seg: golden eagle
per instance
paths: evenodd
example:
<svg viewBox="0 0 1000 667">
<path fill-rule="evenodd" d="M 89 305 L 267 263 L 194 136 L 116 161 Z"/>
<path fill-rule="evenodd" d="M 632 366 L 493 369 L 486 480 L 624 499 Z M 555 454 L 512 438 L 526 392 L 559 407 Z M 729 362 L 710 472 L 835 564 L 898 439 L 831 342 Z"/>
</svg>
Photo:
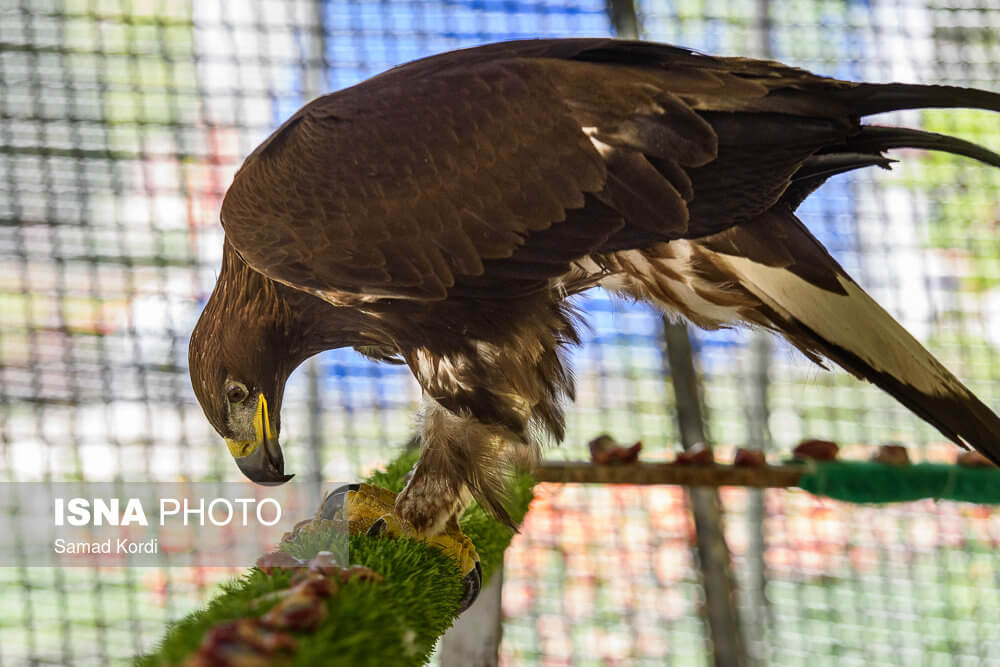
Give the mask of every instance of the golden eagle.
<svg viewBox="0 0 1000 667">
<path fill-rule="evenodd" d="M 194 390 L 211 424 L 224 437 L 244 474 L 262 484 L 286 481 L 277 437 L 284 385 L 293 368 L 322 350 L 351 345 L 374 359 L 406 363 L 424 390 L 422 451 L 411 481 L 395 502 L 396 513 L 423 534 L 437 533 L 459 506 L 465 489 L 501 519 L 505 462 L 513 454 L 536 450 L 536 434 L 564 435 L 563 399 L 573 397 L 573 382 L 560 352 L 578 340 L 571 296 L 596 286 L 647 302 L 708 329 L 746 323 L 779 332 L 817 364 L 827 359 L 884 389 L 951 439 L 1000 462 L 1000 420 L 854 282 L 793 213 L 806 196 L 835 174 L 863 167 L 890 167 L 884 150 L 908 147 L 949 151 L 1000 167 L 1000 156 L 968 142 L 918 130 L 860 124 L 861 117 L 898 109 L 963 106 L 1000 111 L 1000 94 L 943 86 L 854 83 L 825 78 L 774 62 L 710 56 L 663 44 L 605 39 L 555 39 L 494 44 L 421 59 L 306 104 L 255 150 L 238 171 L 223 203 L 224 251 L 218 282 L 191 337 L 189 362 Z"/>
</svg>

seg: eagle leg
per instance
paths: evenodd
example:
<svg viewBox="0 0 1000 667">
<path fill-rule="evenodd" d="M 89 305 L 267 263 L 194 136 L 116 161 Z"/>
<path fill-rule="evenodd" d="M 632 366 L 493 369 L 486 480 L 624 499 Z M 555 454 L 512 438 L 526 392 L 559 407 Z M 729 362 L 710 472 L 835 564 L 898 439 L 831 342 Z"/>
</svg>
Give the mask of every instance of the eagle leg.
<svg viewBox="0 0 1000 667">
<path fill-rule="evenodd" d="M 418 461 L 406 486 L 396 499 L 394 510 L 401 519 L 416 529 L 420 534 L 430 536 L 440 534 L 464 509 L 468 502 L 463 496 L 467 498 L 468 494 L 463 493 L 461 483 L 440 474 L 426 464 L 422 467 Z"/>
<path fill-rule="evenodd" d="M 395 513 L 422 534 L 432 536 L 441 532 L 476 497 L 490 513 L 509 524 L 510 520 L 502 505 L 505 488 L 505 448 L 511 436 L 504 427 L 483 423 L 474 417 L 458 415 L 428 397 L 422 420 L 421 455 L 406 486 L 396 499 Z"/>
</svg>

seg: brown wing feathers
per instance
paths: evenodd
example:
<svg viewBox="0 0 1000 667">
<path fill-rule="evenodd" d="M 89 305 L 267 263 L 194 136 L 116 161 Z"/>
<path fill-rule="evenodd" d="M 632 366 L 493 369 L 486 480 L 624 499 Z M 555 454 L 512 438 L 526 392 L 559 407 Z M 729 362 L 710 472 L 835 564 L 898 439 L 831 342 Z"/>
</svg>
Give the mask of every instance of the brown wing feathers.
<svg viewBox="0 0 1000 667">
<path fill-rule="evenodd" d="M 435 300 L 443 299 L 458 277 L 479 274 L 485 260 L 508 259 L 528 236 L 561 222 L 567 211 L 585 206 L 585 193 L 601 190 L 606 167 L 572 117 L 551 112 L 559 105 L 541 74 L 513 65 L 442 74 L 407 86 L 390 77 L 379 77 L 352 89 L 317 100 L 298 113 L 298 120 L 278 130 L 284 135 L 248 159 L 226 197 L 222 215 L 226 232 L 251 266 L 280 281 L 295 282 L 300 279 L 292 264 L 311 266 L 310 287 L 331 292 Z M 294 238 L 280 231 L 294 229 Z"/>
</svg>

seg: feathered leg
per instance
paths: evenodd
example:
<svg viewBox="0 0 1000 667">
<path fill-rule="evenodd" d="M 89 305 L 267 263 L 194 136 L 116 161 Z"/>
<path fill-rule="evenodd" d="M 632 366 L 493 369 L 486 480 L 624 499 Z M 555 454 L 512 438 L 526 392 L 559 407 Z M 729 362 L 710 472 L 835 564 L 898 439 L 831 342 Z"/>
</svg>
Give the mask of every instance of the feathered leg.
<svg viewBox="0 0 1000 667">
<path fill-rule="evenodd" d="M 448 521 L 460 513 L 472 499 L 471 486 L 491 497 L 501 498 L 505 465 L 503 457 L 506 442 L 510 437 L 503 428 L 484 424 L 475 418 L 456 415 L 431 398 L 426 398 L 421 429 L 422 450 L 410 481 L 396 499 L 395 513 L 410 524 L 421 534 L 434 535 L 441 532 Z M 504 512 L 502 506 L 497 504 L 497 512 Z"/>
</svg>

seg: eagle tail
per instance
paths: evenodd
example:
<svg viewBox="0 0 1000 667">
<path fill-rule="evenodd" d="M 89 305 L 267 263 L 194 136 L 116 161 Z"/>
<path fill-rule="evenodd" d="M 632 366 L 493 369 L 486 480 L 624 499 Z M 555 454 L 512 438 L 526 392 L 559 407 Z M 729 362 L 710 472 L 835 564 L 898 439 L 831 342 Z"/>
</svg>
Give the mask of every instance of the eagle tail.
<svg viewBox="0 0 1000 667">
<path fill-rule="evenodd" d="M 885 151 L 904 148 L 940 151 L 971 158 L 995 167 L 1000 167 L 1000 155 L 974 143 L 951 136 L 909 128 L 866 125 L 861 127 L 859 132 L 847 138 L 844 142 L 826 147 L 807 158 L 792 177 L 788 188 L 781 199 L 794 209 L 810 194 L 832 176 L 857 169 L 873 166 L 889 169 L 894 161 L 884 155 Z"/>
<path fill-rule="evenodd" d="M 1000 155 L 977 144 L 947 135 L 909 128 L 867 125 L 862 127 L 859 133 L 851 137 L 842 145 L 823 149 L 817 153 L 815 157 L 848 152 L 878 155 L 888 150 L 903 148 L 911 148 L 946 152 L 974 159 L 995 167 L 1000 167 Z"/>
<path fill-rule="evenodd" d="M 798 264 L 777 265 L 771 259 L 755 260 L 751 253 L 719 252 L 720 247 L 708 248 L 713 264 L 722 269 L 734 285 L 752 294 L 760 303 L 755 319 L 778 331 L 812 359 L 825 358 L 833 361 L 854 375 L 874 383 L 962 447 L 973 447 L 1000 466 L 1000 418 L 974 395 L 849 276 L 789 209 L 774 209 L 754 221 L 730 230 L 734 247 L 741 245 L 739 234 L 753 234 L 756 243 L 781 244 L 794 249 Z"/>
<path fill-rule="evenodd" d="M 859 117 L 900 110 L 928 108 L 964 108 L 1000 111 L 1000 94 L 984 90 L 952 86 L 893 83 L 885 84 L 876 84 L 862 83 L 838 91 L 838 96 L 849 104 L 851 111 Z"/>
</svg>

